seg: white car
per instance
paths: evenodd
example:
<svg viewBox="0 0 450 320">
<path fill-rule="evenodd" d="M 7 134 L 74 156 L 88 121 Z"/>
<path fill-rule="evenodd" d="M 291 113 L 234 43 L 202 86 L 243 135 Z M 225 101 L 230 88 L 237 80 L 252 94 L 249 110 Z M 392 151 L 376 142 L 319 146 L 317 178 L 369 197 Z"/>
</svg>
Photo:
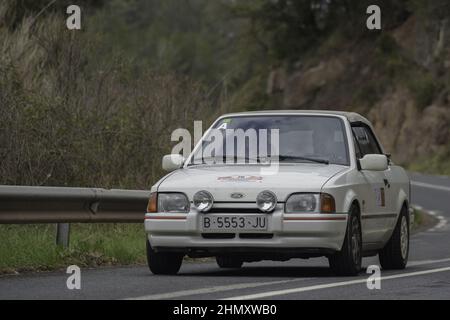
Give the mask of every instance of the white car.
<svg viewBox="0 0 450 320">
<path fill-rule="evenodd" d="M 327 257 L 331 268 L 337 275 L 356 275 L 361 269 L 362 257 L 378 255 L 382 269 L 402 269 L 406 267 L 409 250 L 410 216 L 410 182 L 405 170 L 393 163 L 383 149 L 368 120 L 357 113 L 328 111 L 265 111 L 230 114 L 220 117 L 205 134 L 187 160 L 180 155 L 164 156 L 163 168 L 172 171 L 153 186 L 145 220 L 148 264 L 153 274 L 176 274 L 179 270 L 184 256 L 197 257 L 214 257 L 221 268 L 241 268 L 243 263 L 265 260 L 285 261 L 294 258 Z M 214 130 L 223 130 L 225 137 L 241 129 L 242 133 L 252 130 L 269 134 L 267 139 L 257 136 L 257 157 L 247 155 L 251 151 L 246 145 L 243 149 L 245 156 L 218 152 L 205 156 L 205 152 L 211 143 Z M 226 140 L 230 150 L 236 152 L 236 147 Z"/>
</svg>

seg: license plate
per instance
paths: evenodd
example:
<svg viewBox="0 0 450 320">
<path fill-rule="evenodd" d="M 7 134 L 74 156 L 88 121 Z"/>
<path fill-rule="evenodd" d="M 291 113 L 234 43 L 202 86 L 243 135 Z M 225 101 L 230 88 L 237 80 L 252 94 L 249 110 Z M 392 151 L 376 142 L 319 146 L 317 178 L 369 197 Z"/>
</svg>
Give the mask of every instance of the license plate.
<svg viewBox="0 0 450 320">
<path fill-rule="evenodd" d="M 216 215 L 212 216 L 204 216 L 202 220 L 203 231 L 210 231 L 214 230 L 219 231 L 265 231 L 268 229 L 268 225 L 267 216 L 262 215 L 242 216 L 223 215 L 223 216 Z"/>
</svg>

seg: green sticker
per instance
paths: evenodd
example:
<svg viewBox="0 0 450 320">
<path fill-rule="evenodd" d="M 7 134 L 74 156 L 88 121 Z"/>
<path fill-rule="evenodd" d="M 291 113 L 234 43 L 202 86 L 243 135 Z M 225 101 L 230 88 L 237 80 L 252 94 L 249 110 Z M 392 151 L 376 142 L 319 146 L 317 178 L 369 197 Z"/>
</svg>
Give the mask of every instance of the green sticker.
<svg viewBox="0 0 450 320">
<path fill-rule="evenodd" d="M 225 119 L 224 118 L 223 123 L 227 123 L 228 124 L 232 122 L 232 119 Z"/>
</svg>

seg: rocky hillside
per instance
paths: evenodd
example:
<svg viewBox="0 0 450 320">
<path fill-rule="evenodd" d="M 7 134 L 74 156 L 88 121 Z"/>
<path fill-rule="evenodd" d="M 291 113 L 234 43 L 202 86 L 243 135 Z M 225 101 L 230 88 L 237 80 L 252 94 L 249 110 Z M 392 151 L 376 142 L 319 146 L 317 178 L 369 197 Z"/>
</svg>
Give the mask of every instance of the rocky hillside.
<svg viewBox="0 0 450 320">
<path fill-rule="evenodd" d="M 316 52 L 296 61 L 293 67 L 279 67 L 272 70 L 269 77 L 267 90 L 273 104 L 286 109 L 327 109 L 350 110 L 360 112 L 372 121 L 381 140 L 387 151 L 392 153 L 395 161 L 421 170 L 444 173 L 450 169 L 450 93 L 449 89 L 450 71 L 450 22 L 447 18 L 440 21 L 425 19 L 417 15 L 411 15 L 407 20 L 390 30 L 383 30 L 381 34 L 352 41 L 342 39 L 339 34 L 334 34 L 324 41 Z"/>
</svg>

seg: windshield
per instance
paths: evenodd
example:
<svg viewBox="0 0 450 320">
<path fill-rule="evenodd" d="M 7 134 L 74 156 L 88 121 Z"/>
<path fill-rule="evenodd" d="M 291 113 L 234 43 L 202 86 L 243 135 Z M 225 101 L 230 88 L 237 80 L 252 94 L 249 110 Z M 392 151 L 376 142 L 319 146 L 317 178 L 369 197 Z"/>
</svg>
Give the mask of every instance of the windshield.
<svg viewBox="0 0 450 320">
<path fill-rule="evenodd" d="M 208 134 L 202 139 L 201 146 L 191 159 L 190 164 L 209 163 L 264 163 L 273 161 L 286 162 L 312 162 L 326 164 L 350 165 L 344 123 L 340 118 L 329 116 L 300 116 L 290 115 L 288 116 L 241 116 L 224 118 L 216 122 Z"/>
</svg>

